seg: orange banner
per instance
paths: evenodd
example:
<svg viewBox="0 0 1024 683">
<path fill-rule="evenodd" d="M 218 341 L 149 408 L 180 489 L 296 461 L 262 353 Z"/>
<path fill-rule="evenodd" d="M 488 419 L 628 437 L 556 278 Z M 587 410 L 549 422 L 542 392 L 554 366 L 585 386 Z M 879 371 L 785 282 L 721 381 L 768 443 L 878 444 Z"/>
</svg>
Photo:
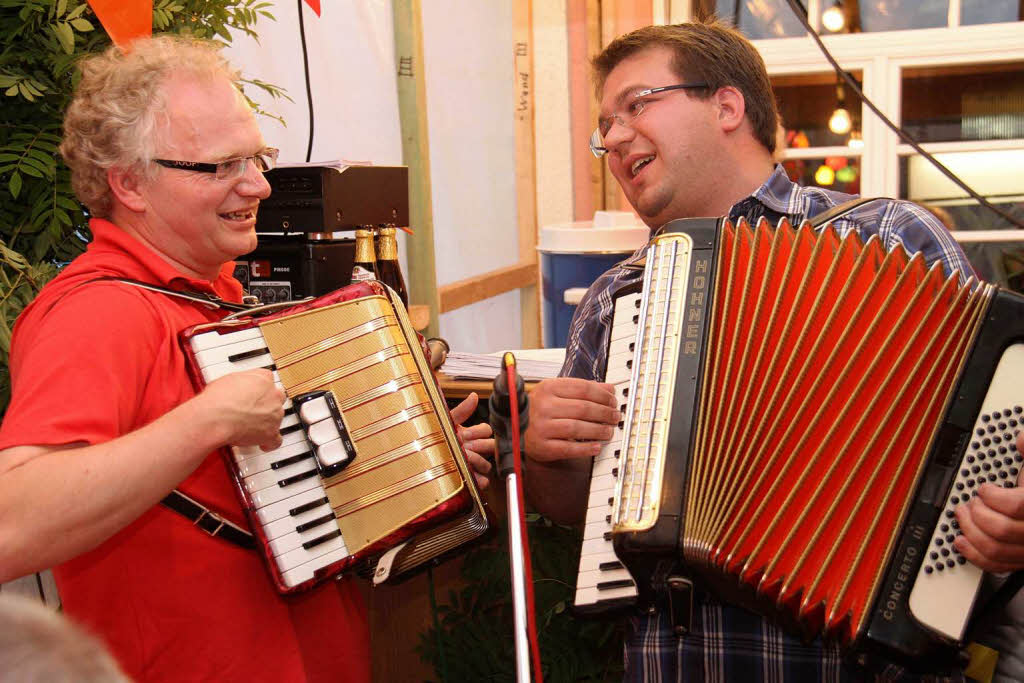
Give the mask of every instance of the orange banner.
<svg viewBox="0 0 1024 683">
<path fill-rule="evenodd" d="M 152 35 L 152 0 L 88 0 L 89 4 L 114 43 L 119 46 L 123 46 L 140 37 Z"/>
<path fill-rule="evenodd" d="M 308 4 L 316 14 L 319 17 L 321 13 L 320 0 L 305 0 L 306 4 Z"/>
</svg>

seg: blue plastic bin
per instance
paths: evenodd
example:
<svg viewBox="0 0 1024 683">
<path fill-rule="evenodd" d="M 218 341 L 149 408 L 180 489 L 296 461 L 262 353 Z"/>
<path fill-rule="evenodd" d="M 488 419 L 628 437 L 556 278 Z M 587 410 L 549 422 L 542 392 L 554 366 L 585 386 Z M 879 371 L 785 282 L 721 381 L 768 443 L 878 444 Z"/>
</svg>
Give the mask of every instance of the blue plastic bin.
<svg viewBox="0 0 1024 683">
<path fill-rule="evenodd" d="M 594 220 L 542 227 L 538 248 L 542 280 L 542 335 L 545 348 L 565 347 L 571 320 L 582 292 L 607 270 L 630 255 L 648 240 L 649 230 L 629 212 L 597 212 Z"/>
</svg>

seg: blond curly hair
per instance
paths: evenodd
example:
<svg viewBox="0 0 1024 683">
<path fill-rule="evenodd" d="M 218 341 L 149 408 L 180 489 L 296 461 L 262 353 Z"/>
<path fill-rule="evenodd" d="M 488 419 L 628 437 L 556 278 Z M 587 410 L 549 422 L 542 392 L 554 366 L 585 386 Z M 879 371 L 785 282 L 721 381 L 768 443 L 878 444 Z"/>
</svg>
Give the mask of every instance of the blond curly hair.
<svg viewBox="0 0 1024 683">
<path fill-rule="evenodd" d="M 167 105 L 163 86 L 170 77 L 183 75 L 203 80 L 225 78 L 237 85 L 241 76 L 220 53 L 220 45 L 211 41 L 167 34 L 133 41 L 126 50 L 113 46 L 102 53 L 85 59 L 78 65 L 82 76 L 65 116 L 63 141 L 60 150 L 72 173 L 72 186 L 79 199 L 95 217 L 109 217 L 112 207 L 112 196 L 107 180 L 107 169 L 117 166 L 142 174 L 153 173 L 150 165 L 157 143 L 166 128 Z"/>
</svg>

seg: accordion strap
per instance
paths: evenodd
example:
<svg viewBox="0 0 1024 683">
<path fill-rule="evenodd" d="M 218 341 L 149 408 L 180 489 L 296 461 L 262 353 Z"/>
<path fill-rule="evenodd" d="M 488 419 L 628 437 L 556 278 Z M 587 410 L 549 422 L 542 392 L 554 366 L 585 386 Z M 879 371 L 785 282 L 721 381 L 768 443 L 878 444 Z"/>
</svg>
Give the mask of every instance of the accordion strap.
<svg viewBox="0 0 1024 683">
<path fill-rule="evenodd" d="M 187 518 L 195 526 L 213 537 L 218 537 L 244 549 L 254 549 L 256 544 L 253 534 L 231 522 L 175 488 L 161 501 L 163 505 Z"/>
<path fill-rule="evenodd" d="M 861 206 L 879 200 L 893 201 L 885 197 L 876 197 L 872 198 L 858 197 L 837 205 L 815 216 L 811 217 L 808 221 L 813 228 L 817 228 L 841 217 L 851 212 Z"/>
<path fill-rule="evenodd" d="M 228 310 L 234 312 L 248 311 L 260 304 L 255 297 L 244 297 L 244 303 L 237 303 L 226 301 L 215 295 L 200 292 L 176 290 L 133 279 L 113 277 L 103 277 L 90 280 L 89 282 L 110 281 L 119 282 L 141 288 L 192 301 L 211 308 Z"/>
<path fill-rule="evenodd" d="M 257 546 L 254 537 L 250 532 L 234 524 L 175 488 L 160 502 L 166 507 L 185 517 L 196 527 L 204 531 L 211 536 L 221 538 L 244 549 L 253 549 Z M 174 290 L 142 281 L 124 278 L 110 277 L 100 277 L 88 282 L 114 281 L 184 299 L 215 309 L 224 309 L 234 312 L 247 311 L 258 305 L 258 300 L 239 304 L 226 301 L 217 296 L 199 292 Z"/>
</svg>

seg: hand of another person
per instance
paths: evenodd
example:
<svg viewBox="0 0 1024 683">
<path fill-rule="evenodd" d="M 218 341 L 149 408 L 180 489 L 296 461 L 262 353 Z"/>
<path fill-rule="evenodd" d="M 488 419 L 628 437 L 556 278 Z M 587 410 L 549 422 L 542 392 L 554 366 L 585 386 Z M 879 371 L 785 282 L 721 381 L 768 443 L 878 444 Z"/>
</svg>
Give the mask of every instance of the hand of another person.
<svg viewBox="0 0 1024 683">
<path fill-rule="evenodd" d="M 284 415 L 283 405 L 286 398 L 285 391 L 274 384 L 272 372 L 264 369 L 255 369 L 226 375 L 208 384 L 200 395 L 217 422 L 225 427 L 225 443 L 237 446 L 258 445 L 263 451 L 269 451 L 281 446 L 280 426 Z"/>
<path fill-rule="evenodd" d="M 525 449 L 533 460 L 545 461 L 596 456 L 602 447 L 614 434 L 614 426 L 622 419 L 613 385 L 575 378 L 561 377 L 542 381 L 530 392 L 530 415 L 525 437 Z"/>
<path fill-rule="evenodd" d="M 489 475 L 492 469 L 492 464 L 484 456 L 489 455 L 493 456 L 495 449 L 495 442 L 492 436 L 492 427 L 487 423 L 480 423 L 470 427 L 461 426 L 475 411 L 479 401 L 478 395 L 473 391 L 457 406 L 449 412 L 456 427 L 457 435 L 466 453 L 467 461 L 474 472 L 474 476 L 479 489 L 483 490 L 487 488 L 490 482 Z"/>
<path fill-rule="evenodd" d="M 1005 488 L 992 484 L 985 484 L 978 489 L 978 495 L 956 509 L 956 514 L 962 533 L 954 542 L 955 546 L 970 562 L 987 571 L 994 572 L 1006 572 L 1024 568 L 1024 467 L 1018 475 L 1017 488 Z M 1024 453 L 1024 430 L 1016 435 L 1017 453 Z"/>
</svg>

